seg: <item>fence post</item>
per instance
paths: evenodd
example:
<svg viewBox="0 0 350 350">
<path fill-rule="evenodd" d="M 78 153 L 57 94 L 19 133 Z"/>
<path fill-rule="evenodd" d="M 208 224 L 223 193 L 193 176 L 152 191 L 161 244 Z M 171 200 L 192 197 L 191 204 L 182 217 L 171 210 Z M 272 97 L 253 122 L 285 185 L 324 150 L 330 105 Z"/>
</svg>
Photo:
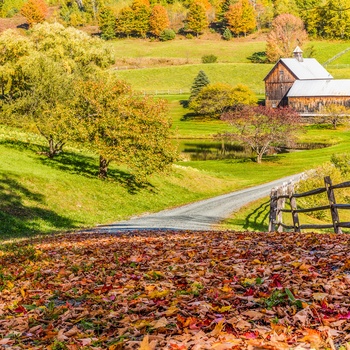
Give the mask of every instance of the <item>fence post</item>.
<svg viewBox="0 0 350 350">
<path fill-rule="evenodd" d="M 294 232 L 300 232 L 300 226 L 299 219 L 297 211 L 296 213 L 297 207 L 296 198 L 292 195 L 294 195 L 294 184 L 292 181 L 288 187 L 288 193 L 290 201 L 290 204 L 292 212 L 292 217 L 294 229 Z"/>
<path fill-rule="evenodd" d="M 269 226 L 268 231 L 271 232 L 275 231 L 275 226 L 277 210 L 277 190 L 274 188 L 272 188 L 270 195 L 270 207 L 269 222 Z"/>
<path fill-rule="evenodd" d="M 276 231 L 280 233 L 283 232 L 283 228 L 280 224 L 284 223 L 283 222 L 283 214 L 281 210 L 282 209 L 284 208 L 285 200 L 284 198 L 278 198 L 277 201 L 277 208 L 276 212 L 277 216 L 277 224 L 278 226 Z M 278 197 L 285 194 L 285 183 L 283 183 L 283 185 L 278 188 L 277 191 L 277 197 Z"/>
<path fill-rule="evenodd" d="M 335 195 L 334 196 L 334 191 L 331 186 L 332 186 L 332 182 L 330 177 L 328 176 L 324 178 L 325 185 L 330 206 L 332 221 L 335 233 L 342 233 L 341 229 L 338 225 L 339 221 L 339 216 L 337 208 L 334 207 L 334 204 L 336 204 Z"/>
</svg>

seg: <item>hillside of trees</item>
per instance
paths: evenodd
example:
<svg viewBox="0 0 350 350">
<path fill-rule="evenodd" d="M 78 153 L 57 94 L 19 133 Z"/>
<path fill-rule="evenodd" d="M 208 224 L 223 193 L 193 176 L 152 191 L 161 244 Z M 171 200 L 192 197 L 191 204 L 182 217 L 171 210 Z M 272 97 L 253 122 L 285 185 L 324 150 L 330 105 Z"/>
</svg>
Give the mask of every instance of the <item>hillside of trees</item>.
<svg viewBox="0 0 350 350">
<path fill-rule="evenodd" d="M 113 0 L 108 1 L 100 0 L 64 0 L 58 4 L 57 0 L 46 0 L 47 4 L 42 0 L 1 0 L 0 5 L 0 17 L 11 17 L 20 11 L 26 17 L 29 25 L 42 21 L 47 13 L 47 6 L 55 6 L 55 11 L 50 16 L 63 24 L 78 27 L 90 25 L 98 25 L 103 39 L 110 39 L 117 37 L 136 37 L 166 40 L 171 40 L 177 35 L 183 35 L 189 38 L 200 35 L 206 31 L 216 32 L 222 35 L 223 39 L 229 40 L 233 37 L 243 36 L 259 30 L 269 32 L 273 25 L 274 20 L 280 15 L 289 14 L 302 21 L 306 31 L 310 37 L 333 39 L 350 39 L 350 0 L 125 0 L 121 1 Z"/>
</svg>

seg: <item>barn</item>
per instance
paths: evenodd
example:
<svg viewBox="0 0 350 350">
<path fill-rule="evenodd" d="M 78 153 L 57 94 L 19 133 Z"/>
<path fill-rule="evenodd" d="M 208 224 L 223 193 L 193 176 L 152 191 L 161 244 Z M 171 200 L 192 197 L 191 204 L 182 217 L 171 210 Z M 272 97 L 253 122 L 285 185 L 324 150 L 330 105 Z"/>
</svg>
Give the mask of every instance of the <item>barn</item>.
<svg viewBox="0 0 350 350">
<path fill-rule="evenodd" d="M 325 107 L 332 104 L 343 105 L 350 108 L 350 80 L 344 79 L 333 79 L 333 77 L 315 58 L 303 58 L 301 49 L 298 46 L 294 51 L 294 58 L 283 58 L 278 61 L 265 78 L 265 102 L 266 106 L 275 108 L 280 107 L 289 106 L 293 108 L 303 116 L 310 116 L 322 114 Z"/>
</svg>

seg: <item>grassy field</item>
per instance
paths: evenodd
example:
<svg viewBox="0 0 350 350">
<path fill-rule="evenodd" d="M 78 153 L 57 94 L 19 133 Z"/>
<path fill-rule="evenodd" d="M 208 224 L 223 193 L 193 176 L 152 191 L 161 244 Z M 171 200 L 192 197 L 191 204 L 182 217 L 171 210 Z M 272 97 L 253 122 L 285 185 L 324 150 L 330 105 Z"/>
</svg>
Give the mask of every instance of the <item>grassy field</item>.
<svg viewBox="0 0 350 350">
<path fill-rule="evenodd" d="M 23 134 L 3 128 L 1 132 L 0 154 L 1 218 L 1 238 L 29 236 L 38 233 L 46 233 L 54 231 L 63 231 L 109 223 L 141 213 L 156 211 L 167 207 L 171 207 L 262 183 L 311 168 L 328 160 L 332 154 L 349 150 L 350 136 L 347 130 L 335 131 L 326 129 L 312 130 L 302 137 L 311 141 L 316 134 L 317 143 L 323 139 L 332 139 L 339 142 L 328 148 L 284 154 L 269 157 L 261 164 L 241 159 L 178 162 L 167 176 L 161 175 L 152 177 L 147 187 L 139 188 L 133 184 L 132 179 L 125 169 L 112 167 L 108 182 L 97 179 L 97 158 L 87 153 L 78 152 L 72 148 L 55 159 L 50 160 L 37 153 L 43 148 L 39 145 L 30 145 L 28 141 L 38 143 L 37 138 L 27 134 Z M 15 137 L 22 140 L 14 142 Z"/>
<path fill-rule="evenodd" d="M 85 152 L 79 152 L 72 147 L 55 159 L 49 160 L 37 153 L 42 149 L 42 140 L 36 136 L 1 127 L 0 132 L 0 182 L 1 192 L 0 213 L 1 217 L 0 234 L 2 239 L 58 231 L 64 231 L 108 223 L 146 212 L 151 212 L 265 182 L 308 169 L 328 160 L 333 153 L 349 151 L 350 137 L 347 129 L 334 131 L 329 129 L 308 128 L 307 133 L 300 135 L 300 142 L 329 143 L 331 147 L 321 149 L 270 156 L 260 165 L 243 158 L 205 161 L 192 161 L 187 157 L 183 157 L 166 176 L 161 175 L 152 177 L 148 185 L 138 189 L 125 169 L 112 166 L 109 181 L 102 181 L 96 178 L 97 170 L 97 157 Z M 238 62 L 212 64 L 208 65 L 194 64 L 123 71 L 115 71 L 120 77 L 132 83 L 134 88 L 140 89 L 175 88 L 190 88 L 194 78 L 200 69 L 204 69 L 211 81 L 224 81 L 232 84 L 245 83 L 254 90 L 263 89 L 262 80 L 272 65 L 255 65 L 247 62 L 246 58 L 249 54 L 262 49 L 261 43 L 252 41 L 248 43 L 236 41 L 228 43 L 220 41 L 214 49 L 220 51 L 220 45 L 229 51 L 222 51 L 219 61 L 224 62 L 232 50 L 232 61 Z M 228 126 L 218 120 L 207 120 L 195 117 L 190 110 L 183 108 L 182 101 L 187 99 L 188 95 L 169 96 L 164 96 L 169 102 L 171 115 L 173 119 L 174 142 L 181 141 L 183 148 L 190 148 L 196 144 L 198 139 L 209 138 L 218 133 L 228 130 Z M 210 44 L 195 40 L 176 41 L 169 43 L 149 43 L 133 40 L 111 42 L 117 50 L 118 45 L 127 45 L 119 48 L 123 55 L 135 56 L 138 49 L 141 56 L 185 57 L 184 53 L 193 46 L 192 56 L 199 61 L 200 55 L 207 53 L 203 48 L 214 48 Z M 338 43 L 330 43 L 328 49 L 323 42 L 315 52 L 323 52 L 320 48 L 327 49 L 327 54 L 332 56 Z M 350 70 L 339 69 L 331 73 L 340 77 L 346 77 Z"/>
<path fill-rule="evenodd" d="M 150 68 L 115 71 L 117 77 L 130 83 L 133 89 L 144 91 L 149 91 L 154 92 L 157 90 L 167 91 L 165 90 L 180 90 L 189 91 L 195 78 L 200 70 L 204 71 L 212 83 L 219 82 L 229 83 L 230 85 L 244 84 L 257 93 L 263 93 L 264 89 L 264 84 L 263 80 L 272 67 L 272 65 L 260 65 L 249 63 L 217 63 L 213 64 L 201 64 L 185 65 Z"/>
<path fill-rule="evenodd" d="M 110 43 L 116 54 L 118 66 L 131 66 L 146 67 L 141 69 L 116 70 L 116 75 L 131 84 L 134 89 L 149 92 L 173 90 L 182 90 L 188 92 L 199 70 L 204 70 L 211 82 L 223 82 L 235 85 L 239 83 L 245 84 L 258 94 L 263 93 L 264 87 L 263 79 L 274 65 L 268 64 L 252 64 L 248 59 L 253 53 L 265 50 L 265 42 L 258 39 L 247 41 L 237 40 L 227 41 L 198 39 L 188 40 L 177 40 L 166 42 L 151 42 L 140 40 L 117 40 Z M 311 41 L 304 46 L 306 54 L 312 49 L 312 54 L 321 64 L 350 46 L 350 42 L 326 41 Z M 350 64 L 350 51 L 333 62 L 329 69 L 330 73 L 336 78 L 350 78 L 350 68 L 337 68 L 336 64 Z M 201 57 L 206 54 L 215 54 L 218 58 L 218 63 L 210 64 L 201 64 Z"/>
</svg>

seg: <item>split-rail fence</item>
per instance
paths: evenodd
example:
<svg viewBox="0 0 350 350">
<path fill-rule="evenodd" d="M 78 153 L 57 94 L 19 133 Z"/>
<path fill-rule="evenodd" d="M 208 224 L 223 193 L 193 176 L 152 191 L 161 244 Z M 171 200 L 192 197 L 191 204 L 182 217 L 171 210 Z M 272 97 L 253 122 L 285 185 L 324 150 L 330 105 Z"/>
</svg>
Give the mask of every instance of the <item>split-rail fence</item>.
<svg viewBox="0 0 350 350">
<path fill-rule="evenodd" d="M 294 232 L 301 232 L 302 229 L 333 229 L 335 233 L 342 233 L 341 228 L 350 228 L 350 222 L 340 222 L 338 209 L 350 209 L 350 204 L 337 204 L 335 197 L 334 190 L 342 188 L 346 188 L 350 187 L 350 181 L 345 182 L 335 185 L 332 184 L 331 178 L 328 176 L 324 178 L 325 186 L 302 193 L 294 193 L 294 183 L 287 184 L 271 191 L 269 226 L 269 232 L 276 231 L 281 232 L 284 230 L 294 230 Z M 330 210 L 332 220 L 332 224 L 300 224 L 298 213 L 303 213 L 320 211 L 323 210 Z M 297 209 L 297 198 L 305 197 L 314 195 L 326 192 L 329 204 L 327 205 L 310 208 Z M 291 213 L 293 225 L 288 225 L 284 224 L 282 214 L 285 213 Z M 290 205 L 290 209 L 285 209 L 285 203 L 288 198 Z"/>
</svg>

